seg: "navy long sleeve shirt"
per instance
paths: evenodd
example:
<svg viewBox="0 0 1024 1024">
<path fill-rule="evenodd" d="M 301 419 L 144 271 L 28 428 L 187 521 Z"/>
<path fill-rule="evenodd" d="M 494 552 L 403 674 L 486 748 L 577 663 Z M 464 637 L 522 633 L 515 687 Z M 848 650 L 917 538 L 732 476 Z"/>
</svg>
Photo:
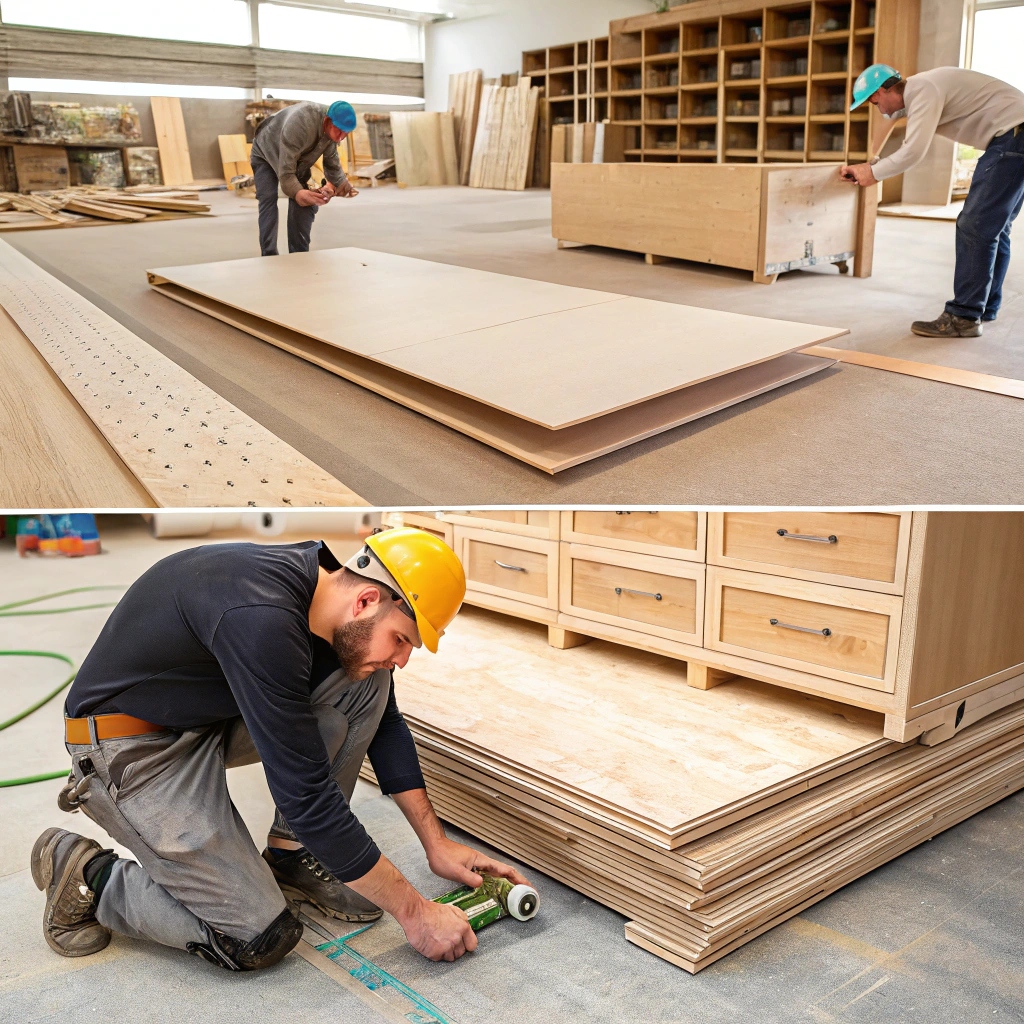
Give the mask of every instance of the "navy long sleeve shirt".
<svg viewBox="0 0 1024 1024">
<path fill-rule="evenodd" d="M 337 877 L 345 882 L 363 876 L 381 856 L 330 774 L 330 764 L 309 699 L 315 687 L 341 667 L 330 643 L 309 632 L 308 614 L 321 566 L 332 572 L 341 566 L 322 541 L 270 546 L 239 543 L 202 546 L 175 553 L 155 564 L 134 583 L 114 609 L 78 673 L 66 700 L 66 712 L 71 718 L 119 712 L 177 730 L 201 727 L 241 716 L 260 755 L 274 800 L 300 841 Z M 384 793 L 395 793 L 425 786 L 412 737 L 395 701 L 393 681 L 388 702 L 368 754 Z"/>
</svg>

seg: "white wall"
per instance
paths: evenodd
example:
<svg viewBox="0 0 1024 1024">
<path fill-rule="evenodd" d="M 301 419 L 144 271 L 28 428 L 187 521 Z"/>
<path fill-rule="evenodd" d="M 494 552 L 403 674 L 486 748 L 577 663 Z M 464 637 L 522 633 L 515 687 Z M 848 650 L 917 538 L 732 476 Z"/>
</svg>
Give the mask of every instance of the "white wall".
<svg viewBox="0 0 1024 1024">
<path fill-rule="evenodd" d="M 486 79 L 520 70 L 522 51 L 608 35 L 609 21 L 634 15 L 654 13 L 655 7 L 649 0 L 512 0 L 497 5 L 497 12 L 490 15 L 429 24 L 425 34 L 424 82 L 426 110 L 446 110 L 448 103 L 448 75 L 481 67 Z"/>
</svg>

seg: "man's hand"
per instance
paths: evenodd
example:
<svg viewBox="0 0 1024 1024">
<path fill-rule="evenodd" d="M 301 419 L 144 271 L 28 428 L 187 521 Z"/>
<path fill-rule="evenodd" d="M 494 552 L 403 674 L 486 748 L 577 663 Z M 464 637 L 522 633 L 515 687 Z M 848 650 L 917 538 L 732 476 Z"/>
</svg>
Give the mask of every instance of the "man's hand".
<svg viewBox="0 0 1024 1024">
<path fill-rule="evenodd" d="M 423 899 L 409 915 L 403 915 L 399 920 L 411 945 L 427 959 L 453 961 L 465 953 L 476 949 L 478 941 L 465 912 L 460 908 Z"/>
<path fill-rule="evenodd" d="M 304 207 L 315 206 L 323 206 L 329 201 L 330 196 L 324 194 L 319 190 L 301 189 L 295 194 L 294 198 L 297 204 Z"/>
<path fill-rule="evenodd" d="M 853 165 L 845 165 L 841 167 L 839 172 L 842 180 L 859 185 L 863 187 L 874 185 L 878 183 L 873 174 L 872 166 L 869 162 Z"/>
<path fill-rule="evenodd" d="M 528 884 L 526 879 L 510 866 L 494 860 L 475 850 L 445 837 L 433 839 L 427 851 L 428 865 L 433 873 L 443 878 L 474 887 L 483 883 L 482 873 L 497 877 L 503 877 L 515 884 Z"/>
<path fill-rule="evenodd" d="M 350 182 L 347 179 L 342 182 L 338 188 L 334 190 L 335 194 L 342 198 L 351 198 L 356 196 L 359 194 L 358 190 L 354 188 Z"/>
</svg>

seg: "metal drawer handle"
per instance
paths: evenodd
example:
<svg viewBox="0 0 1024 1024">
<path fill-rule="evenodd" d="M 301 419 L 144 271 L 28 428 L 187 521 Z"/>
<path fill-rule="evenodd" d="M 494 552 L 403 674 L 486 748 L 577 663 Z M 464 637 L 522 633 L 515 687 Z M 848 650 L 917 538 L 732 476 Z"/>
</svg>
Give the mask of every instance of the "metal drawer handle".
<svg viewBox="0 0 1024 1024">
<path fill-rule="evenodd" d="M 529 571 L 522 567 L 504 563 L 496 559 L 495 564 L 504 569 L 526 573 Z"/>
<path fill-rule="evenodd" d="M 817 629 L 796 625 L 784 623 L 775 618 L 771 618 L 769 621 L 771 625 L 787 629 L 828 637 L 832 635 L 831 629 L 827 628 Z"/>
<path fill-rule="evenodd" d="M 797 534 L 791 533 L 785 529 L 777 529 L 777 535 L 785 539 L 793 539 L 797 540 L 830 544 L 835 544 L 839 541 L 836 535 L 830 535 L 825 537 Z"/>
<path fill-rule="evenodd" d="M 644 596 L 653 597 L 656 601 L 661 601 L 663 596 L 661 593 L 646 592 L 628 588 L 616 587 L 614 589 L 616 594 L 620 595 L 624 593 L 628 593 L 640 596 Z"/>
</svg>

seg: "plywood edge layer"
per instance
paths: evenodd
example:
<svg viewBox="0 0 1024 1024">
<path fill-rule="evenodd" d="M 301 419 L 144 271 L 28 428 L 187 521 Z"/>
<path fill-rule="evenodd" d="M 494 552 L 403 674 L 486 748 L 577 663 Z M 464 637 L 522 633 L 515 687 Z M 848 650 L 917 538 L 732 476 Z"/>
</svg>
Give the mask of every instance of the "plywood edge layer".
<svg viewBox="0 0 1024 1024">
<path fill-rule="evenodd" d="M 824 346 L 814 346 L 802 350 L 806 354 L 820 356 L 855 365 L 863 366 L 1010 397 L 1024 399 L 1024 381 L 987 374 L 975 371 L 907 360 L 861 351 L 840 349 Z"/>
<path fill-rule="evenodd" d="M 346 351 L 168 282 L 151 284 L 155 291 L 207 314 L 516 458 L 552 475 L 829 368 L 836 360 L 793 352 L 579 425 L 556 431 L 544 428 L 361 356 Z"/>
</svg>

